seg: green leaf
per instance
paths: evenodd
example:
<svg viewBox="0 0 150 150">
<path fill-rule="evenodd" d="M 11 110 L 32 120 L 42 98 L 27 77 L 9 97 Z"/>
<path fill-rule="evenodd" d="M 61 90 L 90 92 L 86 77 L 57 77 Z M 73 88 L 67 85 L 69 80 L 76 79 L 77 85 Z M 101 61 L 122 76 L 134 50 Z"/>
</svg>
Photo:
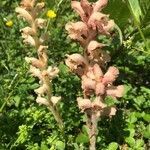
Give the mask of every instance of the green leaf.
<svg viewBox="0 0 150 150">
<path fill-rule="evenodd" d="M 140 5 L 142 12 L 143 16 L 142 17 L 142 24 L 146 26 L 147 25 L 149 25 L 150 21 L 150 1 L 148 0 L 139 0 Z"/>
<path fill-rule="evenodd" d="M 35 83 L 31 85 L 30 86 L 29 88 L 33 90 L 39 87 L 39 84 L 37 83 Z"/>
<path fill-rule="evenodd" d="M 136 147 L 138 148 L 143 146 L 144 145 L 144 141 L 142 139 L 138 139 L 137 141 L 136 139 Z"/>
<path fill-rule="evenodd" d="M 82 133 L 78 134 L 78 135 L 76 139 L 76 142 L 79 143 L 88 143 L 89 141 L 89 139 L 87 135 Z"/>
<path fill-rule="evenodd" d="M 128 0 L 129 7 L 131 12 L 134 17 L 134 18 L 138 24 L 141 24 L 141 19 L 143 15 L 142 12 L 140 5 L 139 0 Z"/>
<path fill-rule="evenodd" d="M 65 76 L 66 75 L 68 74 L 69 70 L 67 66 L 62 63 L 60 63 L 59 68 L 61 74 Z"/>
<path fill-rule="evenodd" d="M 117 150 L 118 146 L 119 145 L 115 142 L 113 142 L 109 144 L 108 149 L 109 150 Z"/>
<path fill-rule="evenodd" d="M 143 117 L 143 118 L 145 121 L 150 122 L 150 114 L 145 114 Z"/>
<path fill-rule="evenodd" d="M 110 0 L 107 6 L 104 10 L 104 11 L 106 14 L 110 14 L 110 18 L 114 19 L 115 22 L 121 29 L 127 27 L 125 26 L 128 22 L 128 18 L 129 19 L 131 15 L 130 16 L 130 12 L 126 4 L 123 0 Z"/>
<path fill-rule="evenodd" d="M 150 125 L 148 125 L 144 131 L 143 133 L 144 137 L 149 139 L 150 137 Z"/>
<path fill-rule="evenodd" d="M 117 100 L 112 98 L 113 97 L 107 96 L 105 100 L 105 102 L 107 105 L 108 106 L 112 106 L 118 102 Z"/>
<path fill-rule="evenodd" d="M 65 148 L 65 143 L 61 141 L 57 141 L 55 144 L 56 149 L 59 150 L 64 150 Z"/>
<path fill-rule="evenodd" d="M 126 139 L 125 137 L 125 141 L 128 142 L 126 143 L 130 145 L 128 146 L 134 147 L 135 143 L 135 139 L 131 137 L 127 137 Z"/>
<path fill-rule="evenodd" d="M 131 124 L 136 122 L 137 120 L 136 113 L 134 112 L 130 114 L 128 119 L 127 120 L 128 123 Z"/>
<path fill-rule="evenodd" d="M 49 150 L 49 149 L 45 143 L 46 142 L 42 142 L 41 145 L 41 150 Z"/>
<path fill-rule="evenodd" d="M 17 107 L 19 107 L 20 101 L 21 98 L 17 95 L 14 97 L 15 105 Z"/>
</svg>

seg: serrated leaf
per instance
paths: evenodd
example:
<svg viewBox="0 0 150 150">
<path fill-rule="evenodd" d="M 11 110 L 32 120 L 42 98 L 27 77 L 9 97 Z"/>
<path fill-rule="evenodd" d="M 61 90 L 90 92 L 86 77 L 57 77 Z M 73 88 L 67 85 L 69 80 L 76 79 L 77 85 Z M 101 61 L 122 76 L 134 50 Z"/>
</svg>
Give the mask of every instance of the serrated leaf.
<svg viewBox="0 0 150 150">
<path fill-rule="evenodd" d="M 20 96 L 16 95 L 14 98 L 16 108 L 17 107 L 19 107 L 21 97 L 20 99 Z"/>
<path fill-rule="evenodd" d="M 137 141 L 136 139 L 136 147 L 138 148 L 143 146 L 144 145 L 144 141 L 142 139 L 138 139 Z"/>
<path fill-rule="evenodd" d="M 82 133 L 78 134 L 78 135 L 76 139 L 76 142 L 79 143 L 88 143 L 89 141 L 89 139 L 87 135 Z"/>
<path fill-rule="evenodd" d="M 143 118 L 145 121 L 150 122 L 150 114 L 145 114 L 143 117 Z"/>
<path fill-rule="evenodd" d="M 108 149 L 109 150 L 117 150 L 118 146 L 119 145 L 115 142 L 113 142 L 109 144 Z"/>
<path fill-rule="evenodd" d="M 64 150 L 65 148 L 65 143 L 61 141 L 57 141 L 55 144 L 56 149 L 59 150 Z"/>
<path fill-rule="evenodd" d="M 135 145 L 135 139 L 132 137 L 128 137 L 124 139 L 126 140 L 125 141 L 132 147 Z"/>
<path fill-rule="evenodd" d="M 49 150 L 49 149 L 45 143 L 43 141 L 41 145 L 41 150 Z"/>
<path fill-rule="evenodd" d="M 127 118 L 127 122 L 131 124 L 131 123 L 135 123 L 137 120 L 136 114 L 134 112 L 130 114 L 128 120 Z"/>
<path fill-rule="evenodd" d="M 150 125 L 148 125 L 144 131 L 143 133 L 144 137 L 149 139 L 150 137 Z"/>
</svg>

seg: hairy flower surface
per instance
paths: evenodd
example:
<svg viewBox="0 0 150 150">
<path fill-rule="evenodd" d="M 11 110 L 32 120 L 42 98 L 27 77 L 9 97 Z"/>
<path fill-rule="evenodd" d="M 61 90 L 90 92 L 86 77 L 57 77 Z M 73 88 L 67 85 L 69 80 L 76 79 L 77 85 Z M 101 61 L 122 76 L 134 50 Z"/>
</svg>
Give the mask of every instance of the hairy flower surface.
<svg viewBox="0 0 150 150">
<path fill-rule="evenodd" d="M 96 145 L 97 123 L 100 116 L 108 116 L 110 117 L 116 114 L 116 110 L 115 106 L 108 106 L 105 102 L 105 97 L 110 96 L 115 99 L 123 96 L 124 89 L 123 85 L 115 86 L 114 87 L 114 83 L 119 75 L 119 71 L 116 67 L 112 66 L 106 69 L 109 61 L 110 63 L 111 58 L 109 55 L 108 51 L 102 50 L 105 45 L 97 41 L 97 36 L 100 35 L 111 36 L 111 31 L 115 28 L 115 24 L 113 20 L 109 19 L 109 15 L 105 14 L 101 12 L 103 8 L 108 4 L 108 0 L 99 0 L 93 4 L 87 0 L 82 0 L 78 1 L 76 0 L 72 0 L 71 3 L 72 8 L 80 15 L 81 21 L 75 22 L 71 22 L 66 25 L 66 29 L 68 32 L 70 38 L 79 42 L 79 43 L 83 49 L 83 54 L 77 54 L 67 55 L 66 64 L 70 69 L 71 71 L 75 73 L 80 77 L 81 81 L 81 86 L 83 93 L 83 98 L 78 96 L 77 100 L 79 109 L 86 114 L 87 119 L 86 124 L 88 128 L 88 132 L 90 143 L 90 150 L 96 150 Z"/>
<path fill-rule="evenodd" d="M 86 38 L 88 34 L 88 28 L 86 24 L 81 21 L 79 22 L 73 23 L 71 22 L 67 24 L 66 25 L 65 27 L 69 34 L 69 36 L 71 39 L 81 41 L 81 42 L 84 41 L 85 37 Z"/>
</svg>

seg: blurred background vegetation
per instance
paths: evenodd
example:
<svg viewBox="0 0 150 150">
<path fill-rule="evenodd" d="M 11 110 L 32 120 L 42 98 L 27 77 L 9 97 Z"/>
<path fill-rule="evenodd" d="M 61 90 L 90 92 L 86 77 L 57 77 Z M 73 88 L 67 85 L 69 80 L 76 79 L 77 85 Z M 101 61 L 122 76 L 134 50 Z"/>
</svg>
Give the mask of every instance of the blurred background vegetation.
<svg viewBox="0 0 150 150">
<path fill-rule="evenodd" d="M 20 0 L 1 0 L 0 5 L 0 150 L 64 150 L 84 150 L 88 149 L 88 139 L 85 127 L 84 117 L 77 108 L 76 97 L 81 94 L 80 79 L 69 72 L 67 67 L 64 64 L 65 54 L 71 54 L 75 52 L 83 52 L 80 46 L 69 39 L 65 30 L 65 24 L 70 21 L 74 21 L 78 20 L 78 16 L 73 11 L 70 6 L 70 0 L 45 0 L 46 4 L 46 8 L 42 15 L 47 20 L 46 12 L 51 9 L 55 11 L 57 15 L 56 19 L 51 19 L 48 31 L 50 36 L 48 41 L 49 51 L 49 64 L 59 66 L 60 72 L 59 77 L 53 80 L 53 94 L 62 96 L 62 101 L 60 104 L 61 113 L 65 124 L 65 136 L 62 136 L 58 130 L 56 123 L 51 114 L 45 107 L 39 105 L 35 102 L 36 96 L 34 90 L 38 85 L 38 80 L 32 78 L 28 72 L 28 66 L 23 57 L 36 55 L 33 49 L 22 44 L 22 39 L 19 30 L 24 26 L 24 22 L 16 17 L 15 9 L 19 4 Z M 99 132 L 97 140 L 97 150 L 146 150 L 150 149 L 150 102 L 150 0 L 109 0 L 108 6 L 103 10 L 106 14 L 110 14 L 110 18 L 114 19 L 118 26 L 113 33 L 112 38 L 98 37 L 99 41 L 103 41 L 107 45 L 106 49 L 111 53 L 112 59 L 108 66 L 112 64 L 119 67 L 120 75 L 116 84 L 124 84 L 126 90 L 123 98 L 116 101 L 109 99 L 105 100 L 107 104 L 111 105 L 115 103 L 118 109 L 117 115 L 112 118 L 102 118 L 99 123 Z"/>
</svg>

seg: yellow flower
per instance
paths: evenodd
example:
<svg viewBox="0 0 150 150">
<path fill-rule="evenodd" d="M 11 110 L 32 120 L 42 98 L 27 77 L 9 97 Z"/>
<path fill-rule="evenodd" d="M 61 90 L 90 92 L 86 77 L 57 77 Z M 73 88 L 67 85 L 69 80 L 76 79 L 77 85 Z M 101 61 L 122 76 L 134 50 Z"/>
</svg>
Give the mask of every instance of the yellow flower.
<svg viewBox="0 0 150 150">
<path fill-rule="evenodd" d="M 55 18 L 56 17 L 56 13 L 52 10 L 48 10 L 46 15 L 47 15 L 48 18 Z"/>
<path fill-rule="evenodd" d="M 8 27 L 12 27 L 13 25 L 13 21 L 10 20 L 6 22 L 6 26 Z"/>
</svg>

